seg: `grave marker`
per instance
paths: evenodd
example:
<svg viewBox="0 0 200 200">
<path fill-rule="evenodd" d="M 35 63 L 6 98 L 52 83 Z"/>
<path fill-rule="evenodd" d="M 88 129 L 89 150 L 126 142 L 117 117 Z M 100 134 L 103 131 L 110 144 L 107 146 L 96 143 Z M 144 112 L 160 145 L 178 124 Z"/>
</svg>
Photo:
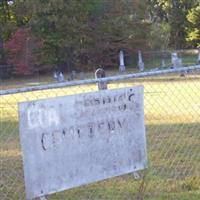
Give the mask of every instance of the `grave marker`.
<svg viewBox="0 0 200 200">
<path fill-rule="evenodd" d="M 121 50 L 120 49 L 119 56 L 120 65 L 119 68 L 119 72 L 125 72 L 126 68 L 125 70 L 124 57 L 124 52 Z"/>
<path fill-rule="evenodd" d="M 58 80 L 59 82 L 63 82 L 65 80 L 64 77 L 63 73 L 61 71 L 58 76 Z"/>
<path fill-rule="evenodd" d="M 142 55 L 141 51 L 138 51 L 138 64 L 139 70 L 140 72 L 144 71 L 144 63 L 142 59 Z"/>
<path fill-rule="evenodd" d="M 171 60 L 172 66 L 175 68 L 183 66 L 182 65 L 182 59 L 178 57 L 178 56 L 177 52 L 173 52 L 171 55 Z"/>
<path fill-rule="evenodd" d="M 57 82 L 58 78 L 58 72 L 56 71 L 54 71 L 53 76 L 53 77 Z"/>
</svg>

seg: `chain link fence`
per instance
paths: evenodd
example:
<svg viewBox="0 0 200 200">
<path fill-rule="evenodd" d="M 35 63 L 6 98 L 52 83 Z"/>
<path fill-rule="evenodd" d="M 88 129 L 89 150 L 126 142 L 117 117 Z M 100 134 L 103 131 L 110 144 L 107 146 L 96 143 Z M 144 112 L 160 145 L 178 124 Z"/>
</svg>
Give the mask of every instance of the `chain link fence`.
<svg viewBox="0 0 200 200">
<path fill-rule="evenodd" d="M 151 51 L 145 51 L 144 50 L 143 55 L 145 66 L 145 68 L 149 69 L 160 68 L 164 68 L 171 67 L 172 63 L 172 54 L 175 53 L 176 53 L 178 58 L 181 59 L 181 65 L 184 66 L 189 66 L 194 64 L 198 62 L 197 57 L 198 59 L 198 49 L 181 49 L 177 50 L 169 50 Z"/>
<path fill-rule="evenodd" d="M 172 199 L 176 200 L 189 199 L 200 199 L 200 65 L 191 66 L 191 67 L 148 72 L 109 77 L 97 80 L 91 80 L 67 82 L 53 84 L 6 90 L 1 90 L 0 109 L 1 110 L 0 121 L 0 200 L 7 200 L 14 199 L 18 200 L 25 199 L 25 192 L 21 151 L 19 139 L 19 128 L 18 109 L 17 104 L 21 102 L 81 93 L 94 91 L 98 91 L 97 82 L 103 80 L 108 82 L 108 89 L 130 87 L 140 85 L 144 85 L 145 93 L 144 92 L 145 119 L 147 140 L 148 168 L 137 173 L 125 175 L 118 177 L 68 190 L 48 196 L 47 199 L 58 200 L 66 199 L 75 200 L 107 200 L 152 199 Z"/>
</svg>

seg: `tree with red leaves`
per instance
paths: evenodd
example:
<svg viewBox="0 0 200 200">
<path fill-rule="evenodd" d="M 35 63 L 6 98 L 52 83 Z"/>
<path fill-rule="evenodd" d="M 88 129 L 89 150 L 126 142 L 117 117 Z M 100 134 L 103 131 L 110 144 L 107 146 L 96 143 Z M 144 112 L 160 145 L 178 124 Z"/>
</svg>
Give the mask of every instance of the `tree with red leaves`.
<svg viewBox="0 0 200 200">
<path fill-rule="evenodd" d="M 17 75 L 29 75 L 33 74 L 36 70 L 35 65 L 36 61 L 36 57 L 34 53 L 34 49 L 39 46 L 39 42 L 37 42 L 35 38 L 32 35 L 30 29 L 24 28 L 18 28 L 12 35 L 10 39 L 6 42 L 5 47 L 7 49 L 8 53 L 8 64 L 12 65 L 13 69 L 12 74 Z"/>
</svg>

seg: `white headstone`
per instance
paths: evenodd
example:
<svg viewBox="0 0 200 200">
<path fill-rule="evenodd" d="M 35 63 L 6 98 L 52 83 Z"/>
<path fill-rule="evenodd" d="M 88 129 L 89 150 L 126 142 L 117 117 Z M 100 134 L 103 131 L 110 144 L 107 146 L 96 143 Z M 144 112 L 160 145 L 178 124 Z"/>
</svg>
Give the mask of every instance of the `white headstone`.
<svg viewBox="0 0 200 200">
<path fill-rule="evenodd" d="M 58 80 L 58 73 L 55 71 L 53 74 L 53 78 L 56 80 Z"/>
<path fill-rule="evenodd" d="M 39 197 L 82 185 L 129 173 L 143 169 L 147 167 L 146 141 L 144 119 L 144 89 L 142 85 L 136 87 L 108 90 L 103 90 L 96 92 L 86 93 L 75 95 L 70 95 L 59 97 L 21 103 L 19 104 L 20 132 L 20 137 L 22 148 L 26 191 L 27 199 Z"/>
<path fill-rule="evenodd" d="M 182 59 L 178 57 L 178 56 L 177 52 L 173 52 L 171 55 L 171 61 L 172 65 L 174 68 L 179 67 L 183 66 L 182 65 Z"/>
<path fill-rule="evenodd" d="M 120 51 L 119 54 L 119 59 L 120 63 L 119 70 L 120 72 L 124 72 L 126 69 L 125 70 L 124 57 L 124 53 L 121 49 Z"/>
<path fill-rule="evenodd" d="M 144 71 L 144 63 L 142 59 L 142 55 L 141 51 L 138 51 L 138 63 L 139 71 Z"/>
<path fill-rule="evenodd" d="M 62 72 L 60 72 L 58 76 L 58 81 L 62 82 L 63 80 L 64 82 L 64 76 Z"/>
</svg>

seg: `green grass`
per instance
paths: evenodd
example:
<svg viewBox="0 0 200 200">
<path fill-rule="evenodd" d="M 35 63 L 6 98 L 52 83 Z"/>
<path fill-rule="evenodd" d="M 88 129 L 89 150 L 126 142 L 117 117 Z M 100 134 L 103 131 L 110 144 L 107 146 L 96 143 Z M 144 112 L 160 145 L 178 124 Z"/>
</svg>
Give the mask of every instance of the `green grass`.
<svg viewBox="0 0 200 200">
<path fill-rule="evenodd" d="M 118 88 L 143 84 L 145 88 L 145 119 L 147 136 L 148 158 L 148 168 L 145 172 L 141 172 L 141 179 L 135 180 L 132 174 L 122 176 L 76 188 L 48 196 L 48 199 L 53 200 L 117 200 L 141 199 L 154 200 L 200 200 L 200 96 L 200 76 L 196 75 L 187 75 L 185 78 L 174 75 L 161 77 L 140 79 L 114 83 L 109 83 L 109 89 Z M 23 173 L 18 127 L 17 104 L 19 102 L 72 94 L 76 94 L 82 92 L 97 91 L 96 85 L 91 85 L 87 86 L 83 86 L 33 92 L 2 96 L 0 104 L 1 108 L 0 123 L 0 145 L 1 149 L 0 154 L 0 159 L 1 163 L 0 168 L 0 196 L 2 200 L 11 199 L 25 199 Z M 6 87 L 10 86 L 8 81 Z"/>
</svg>

